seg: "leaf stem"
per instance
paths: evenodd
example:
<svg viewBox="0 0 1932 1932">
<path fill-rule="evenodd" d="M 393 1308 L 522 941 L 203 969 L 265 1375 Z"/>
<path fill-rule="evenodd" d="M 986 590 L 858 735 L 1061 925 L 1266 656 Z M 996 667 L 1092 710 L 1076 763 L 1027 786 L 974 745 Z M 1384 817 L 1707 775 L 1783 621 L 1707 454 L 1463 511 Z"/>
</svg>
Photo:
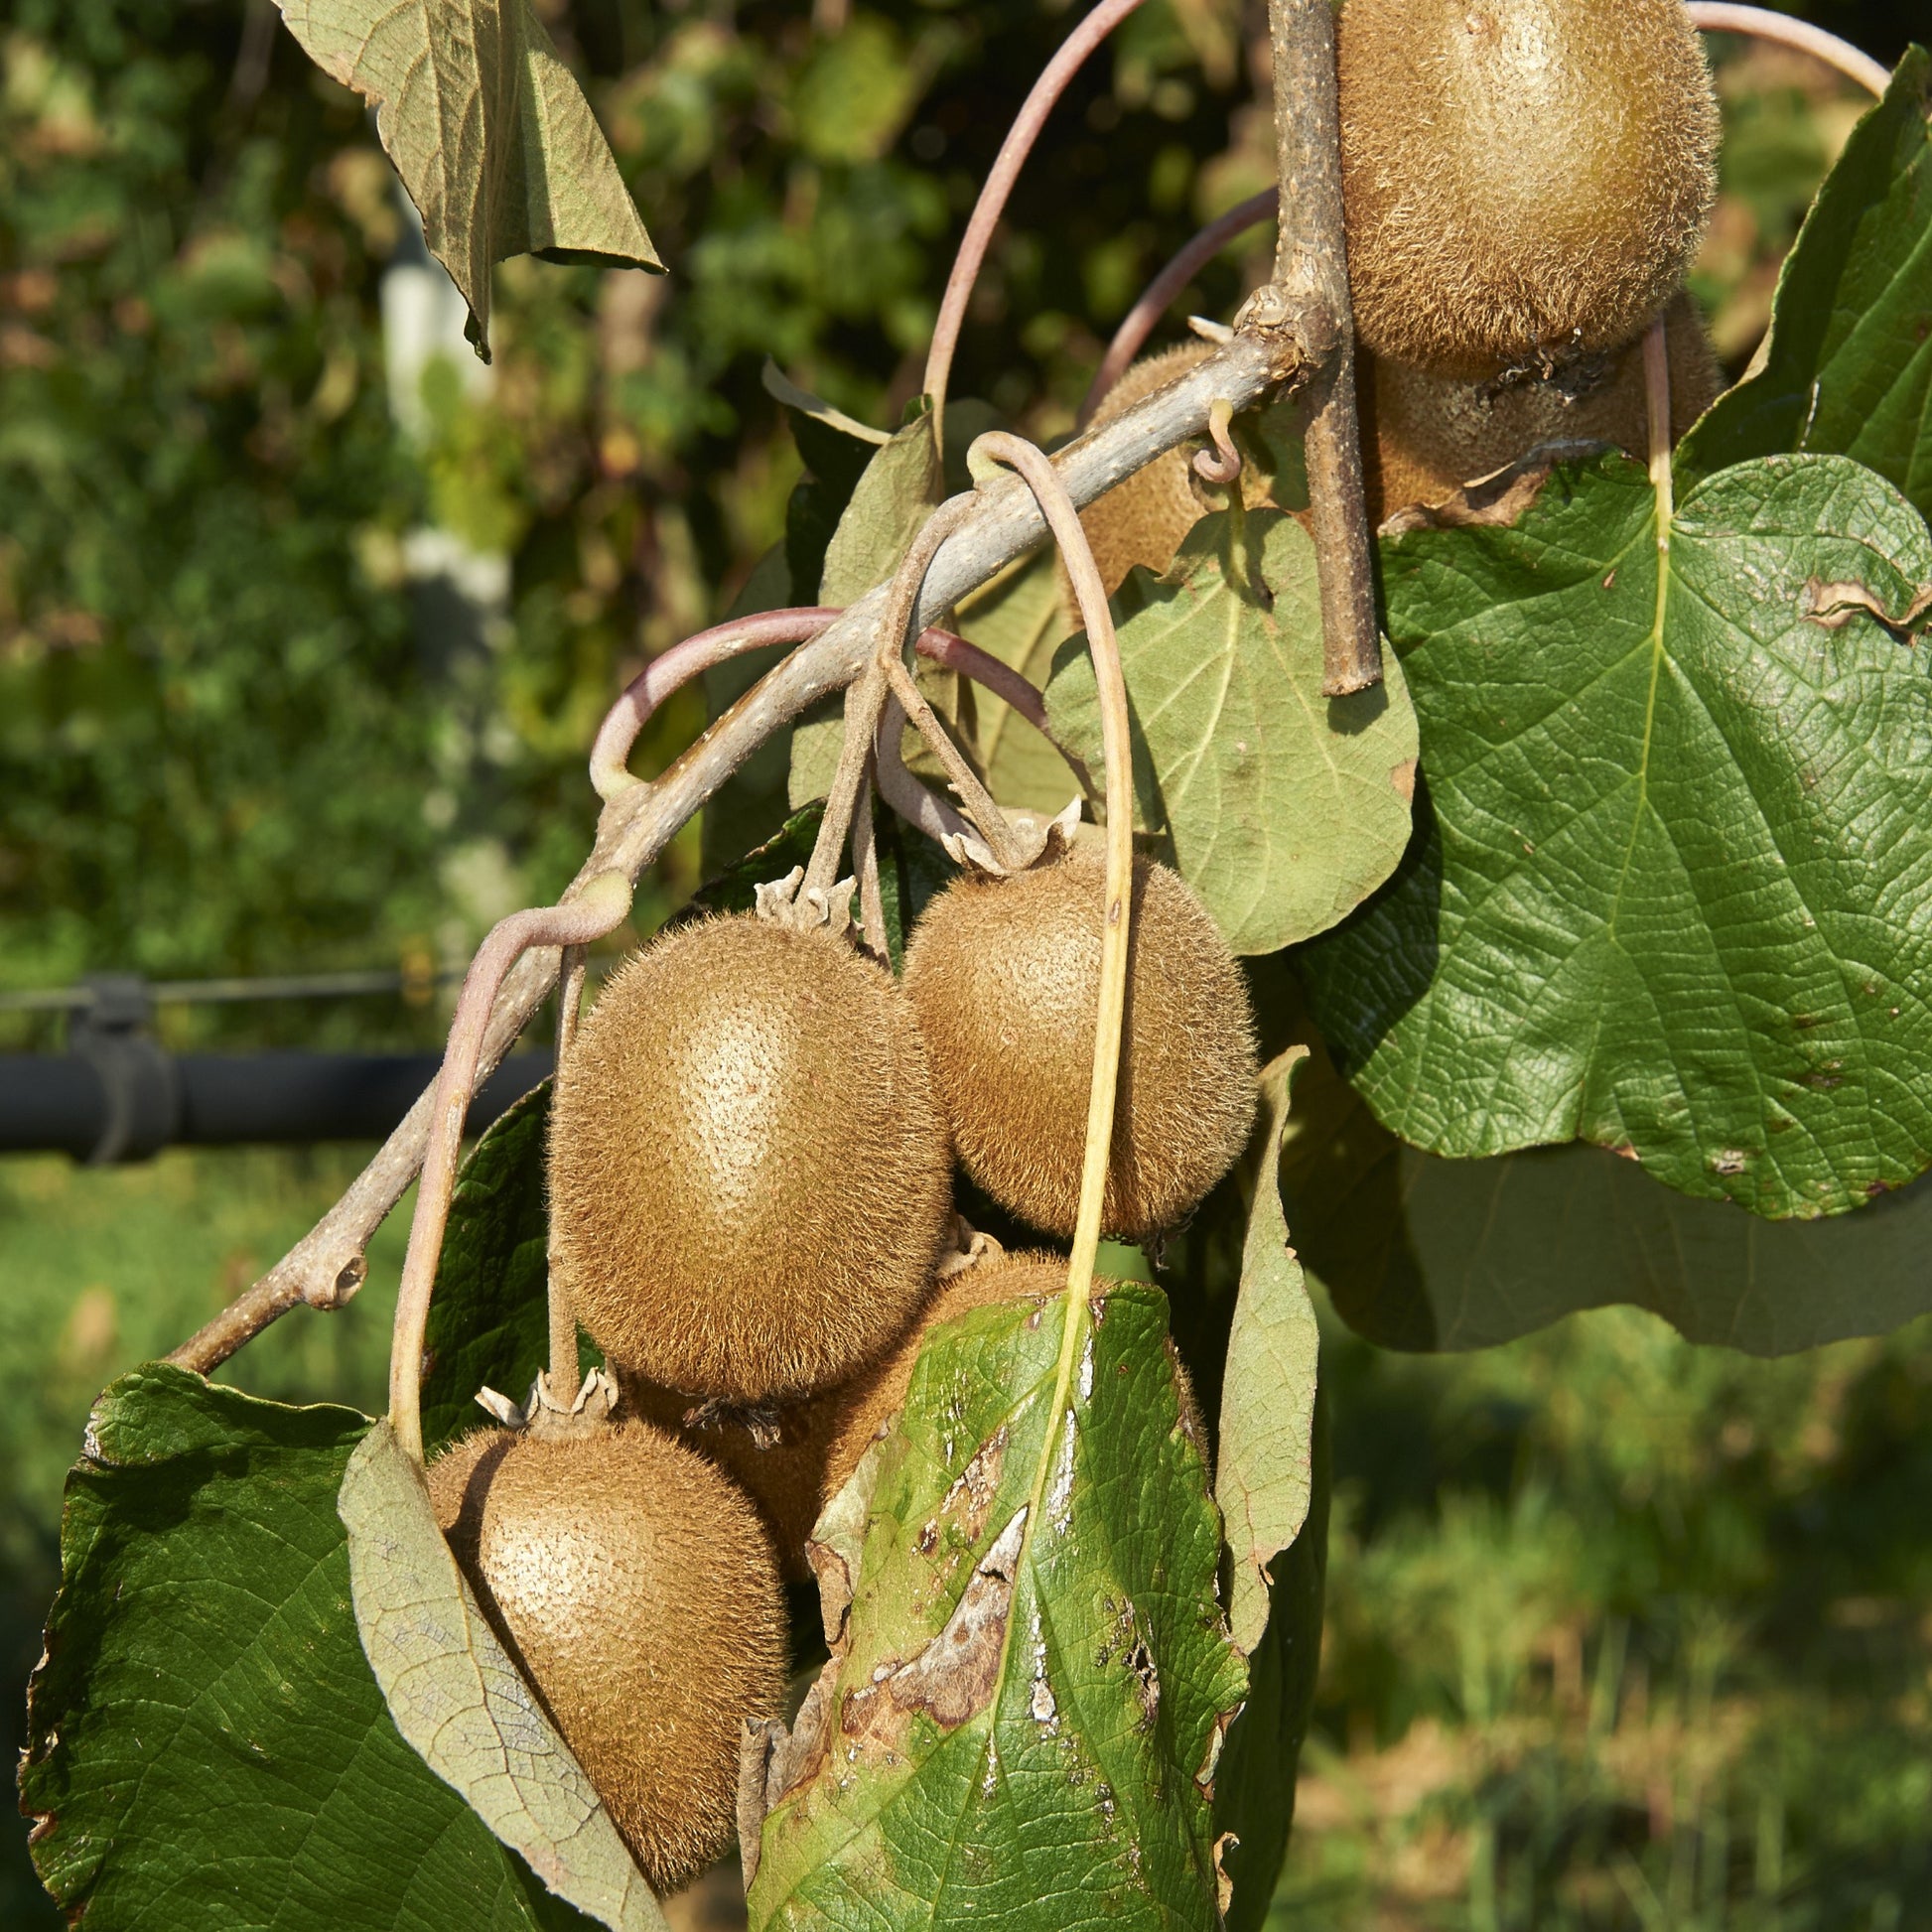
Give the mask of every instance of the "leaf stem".
<svg viewBox="0 0 1932 1932">
<path fill-rule="evenodd" d="M 1020 437 L 996 431 L 975 441 L 968 463 L 1002 463 L 1016 470 L 1032 488 L 1058 543 L 1084 624 L 1098 687 L 1107 817 L 1102 938 L 1094 1051 L 1078 1210 L 1068 1267 L 1069 1292 L 1081 1306 L 1089 1295 L 1100 1236 L 1112 1151 L 1132 924 L 1133 807 L 1130 716 L 1118 645 L 1104 585 L 1074 503 L 1045 454 Z"/>
<path fill-rule="evenodd" d="M 1102 0 L 1079 22 L 1039 74 L 1006 136 L 979 195 L 944 290 L 924 372 L 923 390 L 933 403 L 935 445 L 942 448 L 944 412 L 952 362 L 970 298 L 992 237 L 1019 175 L 1053 106 L 1086 59 L 1139 4 L 1141 0 Z"/>
<path fill-rule="evenodd" d="M 1658 500 L 1660 554 L 1667 561 L 1674 510 L 1673 452 L 1671 428 L 1671 383 L 1666 314 L 1660 314 L 1647 329 L 1644 345 L 1649 476 Z"/>
<path fill-rule="evenodd" d="M 590 760 L 590 780 L 599 797 L 607 803 L 647 782 L 627 771 L 627 759 L 644 724 L 663 701 L 701 672 L 755 648 L 807 641 L 842 614 L 836 607 L 807 607 L 770 612 L 734 620 L 691 635 L 659 655 L 627 686 L 604 720 L 595 738 Z"/>
<path fill-rule="evenodd" d="M 465 1119 L 474 1094 L 487 1020 L 506 973 L 529 947 L 581 946 L 610 932 L 629 914 L 631 881 L 621 872 L 607 872 L 594 879 L 575 901 L 511 914 L 493 927 L 474 959 L 462 989 L 432 1102 L 430 1135 L 398 1295 L 390 1362 L 390 1422 L 404 1450 L 421 1463 L 420 1386 L 427 1317 L 452 1195 Z"/>
<path fill-rule="evenodd" d="M 1705 32 L 1725 32 L 1753 37 L 1813 56 L 1881 99 L 1888 91 L 1891 75 L 1882 65 L 1853 45 L 1817 26 L 1760 7 L 1723 3 L 1719 0 L 1690 0 L 1687 10 L 1695 26 Z"/>
<path fill-rule="evenodd" d="M 1119 325 L 1081 405 L 1077 421 L 1084 428 L 1122 374 L 1133 363 L 1163 316 L 1199 271 L 1236 236 L 1276 214 L 1280 190 L 1271 187 L 1239 204 L 1192 236 L 1154 278 Z"/>
</svg>

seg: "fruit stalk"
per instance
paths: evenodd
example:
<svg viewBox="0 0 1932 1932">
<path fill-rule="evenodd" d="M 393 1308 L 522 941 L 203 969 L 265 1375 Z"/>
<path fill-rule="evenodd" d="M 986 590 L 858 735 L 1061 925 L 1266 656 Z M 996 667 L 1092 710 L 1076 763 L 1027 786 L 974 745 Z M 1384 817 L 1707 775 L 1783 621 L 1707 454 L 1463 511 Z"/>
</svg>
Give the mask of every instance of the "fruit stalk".
<svg viewBox="0 0 1932 1932">
<path fill-rule="evenodd" d="M 1353 317 L 1348 282 L 1341 169 L 1335 22 L 1332 0 L 1270 0 L 1280 219 L 1273 286 L 1290 312 L 1305 304 L 1313 366 L 1306 454 L 1324 632 L 1324 692 L 1338 697 L 1380 683 L 1382 673 L 1355 389 Z"/>
<path fill-rule="evenodd" d="M 580 1384 L 576 1316 L 567 1284 L 557 1266 L 553 1241 L 547 1254 L 546 1288 L 547 1298 L 549 1388 L 554 1399 L 567 1410 L 575 1401 Z M 588 963 L 587 948 L 580 945 L 565 947 L 560 963 L 557 1030 L 556 1068 L 560 1073 L 576 1039 Z"/>
<path fill-rule="evenodd" d="M 390 1423 L 403 1449 L 420 1463 L 423 1457 L 419 1403 L 422 1356 L 429 1305 L 450 1205 L 465 1119 L 476 1088 L 487 1021 L 496 996 L 509 969 L 531 947 L 575 947 L 606 935 L 627 916 L 631 899 L 631 882 L 621 873 L 603 872 L 573 902 L 511 914 L 490 930 L 466 976 L 430 1108 L 435 1131 L 429 1141 L 398 1295 L 390 1364 Z"/>
<path fill-rule="evenodd" d="M 1112 1147 L 1132 925 L 1133 808 L 1130 720 L 1125 682 L 1105 588 L 1073 501 L 1045 455 L 1022 438 L 996 431 L 977 440 L 968 460 L 997 462 L 1013 467 L 1033 489 L 1056 539 L 1074 591 L 1096 676 L 1105 771 L 1107 859 L 1094 1053 L 1077 1219 L 1068 1264 L 1069 1295 L 1081 1304 L 1088 1296 L 1098 1248 Z"/>
<path fill-rule="evenodd" d="M 630 787 L 604 809 L 593 851 L 564 897 L 573 899 L 603 871 L 617 870 L 633 880 L 760 745 L 817 701 L 843 688 L 871 661 L 888 586 L 878 586 L 766 675 L 650 785 Z M 167 1358 L 176 1366 L 206 1374 L 298 1305 L 329 1312 L 347 1305 L 366 1277 L 365 1244 L 419 1173 L 433 1120 L 433 1090 L 427 1090 L 334 1206 L 275 1266 Z M 1212 401 L 1224 397 L 1239 413 L 1265 400 L 1308 359 L 1295 317 L 1253 320 L 1195 369 L 1058 452 L 1054 466 L 1075 504 L 1085 505 L 1163 454 L 1203 433 Z M 1027 485 L 1017 480 L 978 491 L 974 508 L 935 556 L 917 607 L 920 621 L 930 623 L 1047 536 L 1045 521 Z M 555 986 L 555 954 L 539 950 L 518 963 L 505 980 L 484 1035 L 480 1072 L 491 1071 Z"/>
</svg>

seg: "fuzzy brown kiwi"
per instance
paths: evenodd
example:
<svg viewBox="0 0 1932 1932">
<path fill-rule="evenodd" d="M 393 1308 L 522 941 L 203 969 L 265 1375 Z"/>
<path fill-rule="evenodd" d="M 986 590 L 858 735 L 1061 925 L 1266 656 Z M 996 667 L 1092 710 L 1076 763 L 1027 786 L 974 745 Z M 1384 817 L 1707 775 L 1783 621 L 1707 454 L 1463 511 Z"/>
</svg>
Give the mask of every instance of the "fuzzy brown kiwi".
<svg viewBox="0 0 1932 1932">
<path fill-rule="evenodd" d="M 1189 479 L 1191 462 L 1201 443 L 1191 442 L 1168 452 L 1096 499 L 1080 515 L 1104 585 L 1111 596 L 1137 564 L 1159 574 L 1167 572 L 1183 538 L 1208 508 Z M 1212 345 L 1194 340 L 1136 361 L 1125 371 L 1094 413 L 1094 424 L 1104 424 L 1194 367 L 1214 351 Z M 1267 500 L 1268 482 L 1252 463 L 1244 462 L 1242 483 L 1245 502 L 1252 507 Z M 1062 568 L 1062 602 L 1073 623 L 1078 624 L 1071 585 Z"/>
<path fill-rule="evenodd" d="M 627 1422 L 582 1435 L 553 1436 L 485 1429 L 460 1441 L 426 1471 L 436 1515 L 489 1621 L 530 1682 L 603 1800 L 653 1889 L 663 1896 L 720 1858 L 734 1836 L 739 1749 L 744 1723 L 780 1715 L 786 1662 L 786 1622 L 777 1570 L 765 1530 L 743 1492 L 705 1459 L 643 1423 Z"/>
<path fill-rule="evenodd" d="M 919 1306 L 950 1221 L 950 1155 L 913 1010 L 894 979 L 842 938 L 743 916 L 713 919 L 671 931 L 620 968 L 585 1021 L 555 1089 L 549 1155 L 553 1256 L 583 1324 L 617 1365 L 662 1387 L 751 1404 L 805 1393 L 846 1378 L 890 1343 Z"/>
<path fill-rule="evenodd" d="M 847 1387 L 814 1400 L 828 1415 L 821 1501 L 829 1501 L 850 1479 L 864 1453 L 886 1431 L 903 1408 L 914 1365 L 934 1328 L 984 1305 L 1033 1301 L 1042 1304 L 1066 1289 L 1068 1269 L 1067 1257 L 1043 1251 L 1019 1251 L 972 1265 L 942 1282 L 922 1314 L 887 1357 Z M 1190 1380 L 1176 1355 L 1171 1353 L 1184 1427 L 1206 1455 L 1206 1439 Z"/>
<path fill-rule="evenodd" d="M 1622 345 L 1672 297 L 1702 239 L 1715 199 L 1720 114 L 1702 42 L 1680 0 L 1346 0 L 1337 32 L 1349 274 L 1358 336 L 1377 354 L 1470 380 Z"/>
<path fill-rule="evenodd" d="M 963 1166 L 996 1200 L 1039 1229 L 1070 1238 L 1076 1220 L 1092 1066 L 1104 894 L 1104 867 L 1098 854 L 1078 849 L 1055 862 L 999 881 L 965 873 L 929 903 L 907 946 L 904 978 Z M 1103 1225 L 1108 1232 L 1139 1239 L 1178 1222 L 1227 1171 L 1246 1143 L 1255 1108 L 1255 1037 L 1244 981 L 1211 917 L 1177 874 L 1141 858 L 1135 862 L 1126 1016 Z"/>
<path fill-rule="evenodd" d="M 1371 519 L 1376 522 L 1408 504 L 1439 505 L 1463 484 L 1491 475 L 1545 442 L 1579 439 L 1612 443 L 1641 460 L 1647 453 L 1648 422 L 1642 340 L 1607 357 L 1601 372 L 1580 393 L 1562 383 L 1533 380 L 1502 387 L 1443 377 L 1369 355 L 1360 364 L 1364 454 Z M 1703 322 L 1690 298 L 1680 295 L 1667 312 L 1673 438 L 1681 438 L 1723 390 L 1724 376 Z"/>
<path fill-rule="evenodd" d="M 687 1425 L 685 1418 L 701 1405 L 693 1398 L 619 1372 L 624 1410 L 661 1429 L 720 1467 L 753 1501 L 769 1530 L 782 1574 L 788 1581 L 807 1582 L 812 1576 L 803 1551 L 817 1517 L 832 1415 L 828 1404 L 831 1392 L 779 1405 L 759 1419 L 776 1436 L 762 1448 L 755 1436 L 752 1418 L 731 1411 Z"/>
</svg>

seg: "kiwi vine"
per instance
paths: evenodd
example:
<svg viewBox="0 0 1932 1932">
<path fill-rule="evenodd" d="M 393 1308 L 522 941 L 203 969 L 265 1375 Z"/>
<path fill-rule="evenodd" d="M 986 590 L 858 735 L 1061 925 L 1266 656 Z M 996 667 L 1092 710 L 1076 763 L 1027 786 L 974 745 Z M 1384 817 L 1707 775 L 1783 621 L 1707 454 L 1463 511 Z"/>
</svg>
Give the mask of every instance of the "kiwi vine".
<svg viewBox="0 0 1932 1932">
<path fill-rule="evenodd" d="M 1061 91 L 1138 1 L 1100 0 L 1039 77 L 980 194 L 938 311 L 919 401 L 896 432 L 853 423 L 781 380 L 785 406 L 852 460 L 833 543 L 856 597 L 802 581 L 667 650 L 619 696 L 588 749 L 598 832 L 570 890 L 493 927 L 462 983 L 439 1079 L 336 1208 L 277 1267 L 168 1359 L 188 1387 L 296 1308 L 339 1310 L 362 1284 L 369 1233 L 418 1182 L 395 1315 L 387 1417 L 363 1424 L 342 1479 L 345 1594 L 386 1714 L 484 1850 L 555 1896 L 488 1922 L 661 1927 L 658 1903 L 737 1851 L 755 1924 L 1067 1923 L 1073 1894 L 1135 1924 L 1259 1925 L 1286 1843 L 1318 1643 L 1322 1459 L 1295 1176 L 1363 1145 L 1446 1162 L 1376 1069 L 1421 1027 L 1494 1039 L 1479 1001 L 1369 1000 L 1388 961 L 1446 984 L 1457 965 L 1385 924 L 1404 891 L 1509 897 L 1519 881 L 1454 816 L 1457 763 L 1535 686 L 1534 666 L 1504 665 L 1452 721 L 1415 586 L 1567 569 L 1565 512 L 1641 465 L 1652 521 L 1599 578 L 1635 581 L 1649 686 L 1634 783 L 1647 796 L 1653 724 L 1674 658 L 1680 444 L 1725 405 L 1725 378 L 1685 282 L 1716 201 L 1721 127 L 1703 28 L 1793 37 L 1772 15 L 1665 0 L 1270 0 L 1279 183 L 1202 230 L 1126 315 L 1070 440 L 1050 453 L 948 390 L 954 352 L 1013 183 Z M 422 130 L 358 34 L 283 1 L 289 24 L 326 69 L 362 92 L 487 345 L 487 268 L 503 237 L 654 268 L 648 236 L 532 12 L 468 189 L 529 202 L 465 222 L 425 202 Z M 466 1317 L 445 1245 L 467 1213 L 462 1126 L 477 1086 L 554 993 L 558 1070 L 543 1113 L 540 1307 L 477 1397 L 490 1420 L 450 1435 L 436 1341 Z M 1871 1212 L 1841 1195 L 1908 1187 L 1923 1168 L 1863 1146 L 1834 1061 L 1786 1118 L 1840 1162 L 1811 1202 L 1747 1193 L 1748 1133 L 1676 1179 L 1688 1129 L 1631 1104 L 1617 1130 L 1491 1136 L 1496 1155 L 1587 1140 L 1770 1222 Z M 1866 649 L 1886 701 L 1932 727 L 1914 657 L 1932 564 L 1924 501 L 1893 492 L 1890 577 L 1849 584 L 1846 550 L 1791 553 L 1804 613 L 1735 636 Z M 800 813 L 745 861 L 733 891 L 628 952 L 587 1005 L 587 957 L 625 927 L 638 876 L 769 747 L 787 745 Z M 1284 955 L 1237 958 L 1223 910 L 1240 878 L 1325 813 L 1370 854 Z M 1177 347 L 1139 352 L 1206 255 L 1270 215 L 1279 225 L 1272 279 Z M 773 647 L 784 652 L 657 778 L 627 768 L 641 727 L 676 688 Z M 76 1745 L 40 1689 L 23 1790 L 56 1868 Z M 1514 933 L 1533 1010 L 1563 912 L 1587 925 L 1592 857 L 1523 912 Z M 1901 846 L 1856 875 L 1847 921 L 1895 908 L 1931 855 Z M 559 195 L 503 157 L 569 133 L 584 174 Z M 1501 1121 L 1511 1068 L 1432 1097 L 1442 1115 Z M 1693 1098 L 1746 1116 L 1749 1078 L 1711 1055 Z M 1866 1081 L 1927 1089 L 1932 1057 L 1874 1047 Z M 1586 783 L 1581 724 L 1566 768 L 1515 773 L 1526 799 Z M 1768 490 L 1808 461 L 1858 465 L 1799 443 L 1755 455 Z M 997 591 L 1057 650 L 1017 649 L 986 617 Z M 454 1567 L 463 1617 L 435 1618 L 407 1592 Z M 1794 43 L 1882 91 L 1867 63 L 1810 31 Z M 1604 925 L 1613 947 L 1641 851 L 1636 819 Z M 1369 853 L 1368 791 L 1414 829 Z M 1344 754 L 1378 727 L 1395 751 L 1365 778 Z M 1157 726 L 1194 705 L 1203 720 L 1172 755 Z M 420 32 L 447 55 L 453 9 L 421 7 Z M 430 1901 L 422 1924 L 483 1923 L 455 1898 Z M 1264 824 L 1263 768 L 1299 801 Z M 116 1860 L 143 1858 L 139 1820 L 120 1817 Z M 1238 686 L 1267 729 L 1225 723 Z"/>
</svg>

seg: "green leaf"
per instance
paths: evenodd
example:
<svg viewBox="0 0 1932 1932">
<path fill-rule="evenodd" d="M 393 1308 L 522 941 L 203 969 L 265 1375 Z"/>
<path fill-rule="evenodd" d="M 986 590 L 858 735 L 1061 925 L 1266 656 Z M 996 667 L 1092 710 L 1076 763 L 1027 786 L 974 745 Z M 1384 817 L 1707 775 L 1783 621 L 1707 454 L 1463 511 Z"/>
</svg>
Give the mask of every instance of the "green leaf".
<svg viewBox="0 0 1932 1932">
<path fill-rule="evenodd" d="M 1063 1295 L 1043 1308 L 989 1306 L 938 1331 L 917 1362 L 899 1430 L 881 1449 L 872 1518 L 831 1696 L 814 1700 L 832 1734 L 767 1816 L 752 1902 L 753 1925 L 1062 1927 L 1073 1921 L 1156 1927 L 1216 1925 L 1216 1888 L 1208 1789 L 1221 1733 L 1244 1692 L 1245 1671 L 1226 1635 L 1213 1586 L 1220 1539 L 1198 1449 L 1182 1429 L 1162 1296 L 1142 1286 L 1113 1286 L 1077 1313 Z"/>
<path fill-rule="evenodd" d="M 158 1363 L 120 1378 L 95 1407 L 82 1459 L 69 1477 L 63 1526 L 63 1584 L 49 1620 L 46 1657 L 32 1683 L 22 1804 L 41 1819 L 33 1852 L 42 1877 L 64 1908 L 96 1932 L 191 1926 L 210 1932 L 554 1932 L 589 1923 L 552 1896 L 397 1734 L 358 1642 L 337 1495 L 348 1456 L 370 1424 L 351 1410 L 270 1404 Z"/>
<path fill-rule="evenodd" d="M 1601 1149 L 1573 1145 L 1475 1161 L 1447 1161 L 1405 1146 L 1377 1124 L 1366 1107 L 1320 1057 L 1298 1085 L 1281 1177 L 1302 1258 L 1348 1325 L 1377 1345 L 1420 1351 L 1468 1350 L 1507 1342 L 1582 1310 L 1624 1303 L 1650 1310 L 1692 1340 L 1771 1357 L 1851 1337 L 1886 1334 L 1932 1309 L 1932 1178 L 1842 1217 L 1774 1223 L 1661 1186 L 1632 1163 Z"/>
<path fill-rule="evenodd" d="M 616 1932 L 665 1932 L 663 1915 L 596 1790 L 483 1615 L 439 1528 L 421 1467 L 402 1450 L 387 1423 L 378 1420 L 349 1456 L 337 1505 L 347 1536 L 352 1601 L 365 1655 L 403 1736 L 505 1845 L 518 1853 L 555 1892 Z"/>
<path fill-rule="evenodd" d="M 1701 483 L 1680 504 L 1660 587 L 1656 496 L 1639 466 L 1611 456 L 1555 477 L 1515 526 L 1427 529 L 1384 545 L 1390 626 L 1422 716 L 1429 812 L 1397 881 L 1352 922 L 1309 948 L 1303 963 L 1320 1033 L 1384 1125 L 1429 1152 L 1469 1159 L 1578 1138 L 1623 1150 L 1673 1186 L 1778 1217 L 1844 1212 L 1932 1166 L 1932 691 L 1925 658 L 1859 605 L 1902 615 L 1932 582 L 1932 539 L 1919 515 L 1873 473 L 1841 457 L 1767 458 Z"/>
<path fill-rule="evenodd" d="M 1056 552 L 1049 549 L 1018 561 L 962 602 L 955 614 L 960 634 L 1018 671 L 1036 687 L 1044 690 L 1051 672 L 1054 652 L 1067 634 Z M 977 685 L 970 691 L 974 720 L 973 743 L 990 792 L 1002 805 L 1055 814 L 1079 791 L 1078 782 L 1053 745 L 1002 700 Z M 956 409 L 948 413 L 956 435 L 960 434 Z"/>
<path fill-rule="evenodd" d="M 1286 1852 L 1295 1809 L 1297 1769 L 1314 1707 L 1322 1627 L 1331 1472 L 1323 1398 L 1317 1389 L 1312 1412 L 1308 1515 L 1293 1544 L 1270 1565 L 1268 1622 L 1249 1659 L 1249 1691 L 1243 1710 L 1230 1728 L 1216 1779 L 1213 1829 L 1235 1841 L 1222 1852 L 1222 1865 L 1233 1890 L 1225 1915 L 1225 1932 L 1256 1932 L 1267 1920 Z"/>
<path fill-rule="evenodd" d="M 1245 1654 L 1254 1651 L 1269 1616 L 1268 1568 L 1301 1534 L 1310 1509 L 1318 1337 L 1315 1316 L 1289 1234 L 1277 1180 L 1282 1140 L 1289 1116 L 1291 1082 L 1310 1054 L 1298 1045 L 1271 1063 L 1261 1074 L 1262 1110 L 1255 1137 L 1254 1185 L 1243 1252 L 1241 1281 L 1229 1338 L 1219 1420 L 1216 1494 L 1232 1559 L 1229 1622 L 1233 1641 Z"/>
<path fill-rule="evenodd" d="M 485 1385 L 521 1401 L 547 1356 L 547 1216 L 543 1189 L 551 1082 L 546 1079 L 490 1125 L 466 1161 L 454 1191 L 426 1333 L 421 1413 L 424 1443 L 431 1451 L 486 1421 L 475 1398 Z"/>
<path fill-rule="evenodd" d="M 1716 404 L 1688 438 L 1678 458 L 1683 475 L 1700 478 L 1754 457 L 1800 451 L 1849 455 L 1880 473 L 1932 517 L 1932 54 L 1914 47 L 1901 62 L 1885 99 L 1861 122 L 1821 191 L 1781 274 L 1762 364 Z"/>
<path fill-rule="evenodd" d="M 819 593 L 820 603 L 841 608 L 856 601 L 877 584 L 892 577 L 909 543 L 940 498 L 941 475 L 929 411 L 899 431 L 872 457 L 846 507 L 826 551 Z M 794 727 L 788 794 L 793 809 L 828 792 L 843 736 L 843 704 L 835 698 Z"/>
<path fill-rule="evenodd" d="M 1113 601 L 1133 718 L 1137 806 L 1141 829 L 1167 833 L 1178 869 L 1207 904 L 1236 954 L 1266 954 L 1325 930 L 1361 903 L 1394 870 L 1409 839 L 1418 730 L 1400 665 L 1390 664 L 1385 684 L 1340 700 L 1323 698 L 1321 628 L 1313 546 L 1298 521 L 1276 510 L 1246 515 L 1246 557 L 1235 548 L 1235 526 L 1226 511 L 1205 516 L 1191 530 L 1166 579 L 1132 571 Z M 1048 692 L 1049 715 L 1065 741 L 1099 774 L 1101 750 L 1093 673 L 1082 636 L 1061 646 Z"/>
<path fill-rule="evenodd" d="M 554 260 L 594 259 L 626 266 L 662 267 L 592 110 L 527 0 L 276 0 L 286 22 L 303 49 L 324 71 L 376 107 L 378 136 L 421 214 L 428 248 L 448 270 L 471 310 L 470 336 L 486 360 L 491 269 L 496 261 L 529 252 Z"/>
</svg>

